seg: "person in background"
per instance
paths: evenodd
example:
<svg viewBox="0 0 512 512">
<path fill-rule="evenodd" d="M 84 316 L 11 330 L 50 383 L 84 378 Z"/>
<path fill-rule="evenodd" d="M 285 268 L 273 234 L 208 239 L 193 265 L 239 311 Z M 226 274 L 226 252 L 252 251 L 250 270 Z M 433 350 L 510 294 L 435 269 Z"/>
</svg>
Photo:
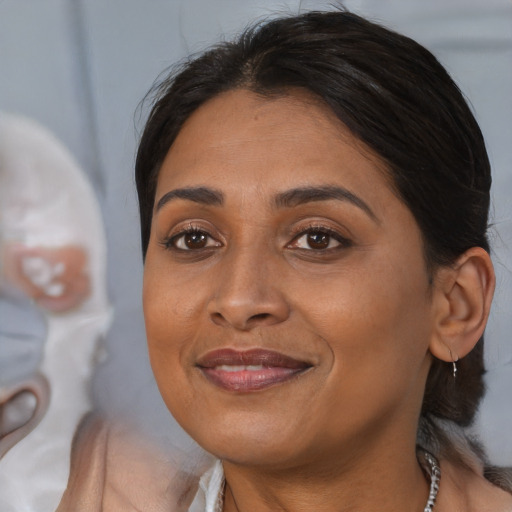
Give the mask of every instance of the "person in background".
<svg viewBox="0 0 512 512">
<path fill-rule="evenodd" d="M 2 512 L 20 511 L 53 512 L 57 507 L 67 483 L 72 437 L 81 418 L 92 406 L 89 388 L 94 365 L 102 351 L 101 343 L 110 322 L 111 313 L 106 288 L 106 248 L 103 224 L 97 202 L 91 187 L 74 159 L 53 134 L 32 120 L 17 115 L 0 113 L 0 504 Z"/>
</svg>

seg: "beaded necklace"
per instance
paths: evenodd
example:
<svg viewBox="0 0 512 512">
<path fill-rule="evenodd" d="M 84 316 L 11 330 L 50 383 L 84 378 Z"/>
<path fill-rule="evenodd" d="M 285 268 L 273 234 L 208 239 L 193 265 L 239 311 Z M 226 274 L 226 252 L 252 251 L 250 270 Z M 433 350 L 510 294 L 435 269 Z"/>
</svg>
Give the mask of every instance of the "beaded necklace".
<svg viewBox="0 0 512 512">
<path fill-rule="evenodd" d="M 425 468 L 427 472 L 430 476 L 430 488 L 428 500 L 426 505 L 423 512 L 432 512 L 433 510 L 439 489 L 439 485 L 441 474 L 440 467 L 438 462 L 436 458 L 428 452 L 423 451 L 423 455 L 425 462 Z"/>
</svg>

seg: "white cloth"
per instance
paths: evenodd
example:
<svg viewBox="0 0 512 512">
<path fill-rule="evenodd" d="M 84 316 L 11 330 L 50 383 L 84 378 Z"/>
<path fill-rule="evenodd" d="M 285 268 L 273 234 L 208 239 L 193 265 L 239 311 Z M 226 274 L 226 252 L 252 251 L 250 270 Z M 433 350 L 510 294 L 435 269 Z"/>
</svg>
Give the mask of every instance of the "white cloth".
<svg viewBox="0 0 512 512">
<path fill-rule="evenodd" d="M 47 312 L 47 334 L 39 370 L 49 381 L 51 396 L 50 405 L 41 423 L 6 454 L 0 462 L 0 512 L 49 512 L 55 510 L 65 489 L 68 478 L 71 443 L 76 427 L 85 412 L 90 409 L 89 383 L 97 355 L 98 340 L 103 337 L 109 325 L 111 314 L 108 301 L 105 275 L 106 269 L 106 243 L 101 214 L 93 191 L 75 160 L 57 139 L 44 128 L 31 120 L 16 115 L 0 113 L 0 250 L 3 243 L 18 242 L 27 247 L 40 247 L 54 248 L 70 245 L 82 247 L 87 254 L 91 293 L 84 303 L 70 312 L 55 314 Z M 13 355 L 0 350 L 0 359 Z M 23 333 L 26 326 L 19 326 L 19 331 Z"/>
<path fill-rule="evenodd" d="M 222 512 L 223 503 L 224 479 L 224 474 L 222 464 L 220 460 L 217 460 L 213 466 L 207 472 L 203 474 L 199 482 L 198 490 L 194 499 L 189 509 L 189 512 Z"/>
</svg>

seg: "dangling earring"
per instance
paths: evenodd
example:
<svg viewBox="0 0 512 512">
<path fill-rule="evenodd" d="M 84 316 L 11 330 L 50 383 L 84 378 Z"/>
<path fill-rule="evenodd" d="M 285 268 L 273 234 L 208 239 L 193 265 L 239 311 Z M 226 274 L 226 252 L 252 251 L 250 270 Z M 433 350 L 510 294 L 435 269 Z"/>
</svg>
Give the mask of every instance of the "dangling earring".
<svg viewBox="0 0 512 512">
<path fill-rule="evenodd" d="M 458 356 L 456 356 L 454 357 L 450 349 L 450 355 L 452 359 L 452 374 L 454 379 L 456 379 L 458 369 L 456 364 L 459 359 Z"/>
</svg>

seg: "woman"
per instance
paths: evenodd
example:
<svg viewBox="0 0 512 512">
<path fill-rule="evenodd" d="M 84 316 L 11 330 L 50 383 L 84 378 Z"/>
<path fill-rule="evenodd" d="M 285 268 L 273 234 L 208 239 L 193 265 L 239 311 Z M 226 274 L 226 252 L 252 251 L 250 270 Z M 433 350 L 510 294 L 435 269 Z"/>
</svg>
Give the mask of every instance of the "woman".
<svg viewBox="0 0 512 512">
<path fill-rule="evenodd" d="M 482 337 L 494 289 L 494 276 L 486 234 L 491 178 L 482 135 L 460 92 L 432 54 L 412 41 L 344 11 L 278 19 L 249 31 L 234 43 L 224 43 L 184 66 L 180 73 L 164 81 L 142 137 L 136 167 L 145 258 L 144 306 L 151 363 L 162 395 L 171 412 L 190 435 L 222 462 L 209 476 L 208 496 L 224 512 L 253 510 L 512 510 L 512 497 L 488 480 L 509 489 L 504 475 L 484 466 L 479 450 L 460 431 L 471 423 L 483 391 Z"/>
<path fill-rule="evenodd" d="M 509 473 L 488 466 L 478 445 L 466 438 L 463 428 L 471 424 L 483 392 L 483 336 L 495 283 L 486 234 L 491 179 L 488 159 L 480 130 L 458 89 L 436 59 L 417 43 L 347 12 L 312 13 L 270 21 L 250 30 L 233 43 L 223 43 L 186 64 L 160 86 L 139 147 L 136 168 L 145 261 L 144 306 L 150 358 L 162 396 L 180 425 L 218 461 L 204 474 L 192 504 L 180 505 L 192 511 L 398 511 L 512 511 Z"/>
</svg>

